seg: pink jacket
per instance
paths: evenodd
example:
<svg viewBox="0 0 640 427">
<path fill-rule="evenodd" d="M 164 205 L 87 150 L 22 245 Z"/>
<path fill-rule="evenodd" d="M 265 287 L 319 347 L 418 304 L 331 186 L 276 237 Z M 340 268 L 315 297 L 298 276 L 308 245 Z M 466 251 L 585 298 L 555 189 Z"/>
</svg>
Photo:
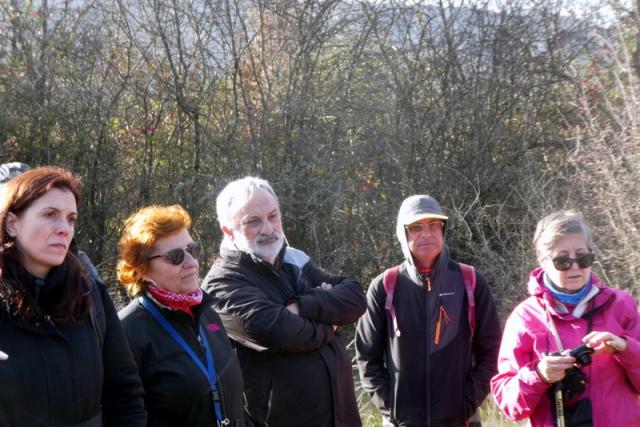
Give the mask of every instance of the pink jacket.
<svg viewBox="0 0 640 427">
<path fill-rule="evenodd" d="M 569 314 L 559 314 L 555 309 L 555 300 L 542 284 L 543 270 L 537 267 L 531 274 L 528 286 L 531 296 L 517 306 L 507 320 L 498 359 L 498 374 L 491 379 L 491 392 L 497 404 L 508 418 L 513 421 L 529 418 L 532 427 L 542 427 L 553 426 L 551 402 L 547 395 L 548 385 L 541 379 L 536 370 L 536 365 L 544 353 L 559 351 L 556 342 L 547 325 L 545 306 L 549 308 L 565 350 L 581 345 L 581 338 L 588 333 L 588 321 Z M 590 380 L 585 394 L 592 399 L 594 426 L 640 426 L 640 319 L 634 299 L 625 292 L 603 285 L 596 276 L 592 275 L 593 282 L 600 290 L 589 302 L 585 314 L 602 305 L 608 304 L 594 316 L 592 330 L 608 331 L 626 339 L 629 345 L 623 353 L 593 355 L 592 364 L 582 369 Z"/>
</svg>

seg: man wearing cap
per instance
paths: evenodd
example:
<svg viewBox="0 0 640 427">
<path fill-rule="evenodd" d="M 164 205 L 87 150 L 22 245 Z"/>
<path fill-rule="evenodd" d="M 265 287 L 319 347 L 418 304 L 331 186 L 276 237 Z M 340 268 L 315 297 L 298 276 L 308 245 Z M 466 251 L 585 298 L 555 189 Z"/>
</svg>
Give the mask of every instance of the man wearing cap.
<svg viewBox="0 0 640 427">
<path fill-rule="evenodd" d="M 374 404 L 380 409 L 385 426 L 457 426 L 480 425 L 478 416 L 472 417 L 488 393 L 490 379 L 496 371 L 498 350 L 501 338 L 499 321 L 487 281 L 481 273 L 475 272 L 475 288 L 467 295 L 460 264 L 452 259 L 444 240 L 447 217 L 435 199 L 427 195 L 414 195 L 404 200 L 399 210 L 396 231 L 405 260 L 399 267 L 395 281 L 388 278 L 386 290 L 382 273 L 371 282 L 367 295 L 367 311 L 358 322 L 356 334 L 357 360 L 363 388 L 370 393 Z M 392 304 L 386 304 L 388 294 L 392 294 Z M 475 304 L 475 311 L 470 311 L 470 303 Z M 391 280 L 395 284 L 389 292 Z"/>
</svg>

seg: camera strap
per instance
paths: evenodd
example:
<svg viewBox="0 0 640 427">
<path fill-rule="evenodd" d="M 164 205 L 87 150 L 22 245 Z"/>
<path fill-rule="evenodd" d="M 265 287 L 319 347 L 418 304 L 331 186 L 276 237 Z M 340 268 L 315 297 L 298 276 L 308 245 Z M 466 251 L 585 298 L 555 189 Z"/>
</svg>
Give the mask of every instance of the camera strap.
<svg viewBox="0 0 640 427">
<path fill-rule="evenodd" d="M 562 391 L 561 387 L 555 386 L 554 395 L 554 401 L 556 416 L 556 423 L 557 427 L 565 427 L 564 406 Z M 563 353 L 564 348 L 552 316 L 547 306 L 545 306 L 545 311 L 547 316 L 548 326 L 551 333 L 555 339 L 559 352 Z"/>
<path fill-rule="evenodd" d="M 558 332 L 555 323 L 551 314 L 548 307 L 545 306 L 546 315 L 547 315 L 548 326 L 551 333 L 555 339 L 559 352 L 563 352 L 564 348 Z"/>
<path fill-rule="evenodd" d="M 560 382 L 554 384 L 552 404 L 553 404 L 555 411 L 555 425 L 558 427 L 564 427 L 573 425 L 575 413 L 572 415 L 571 410 L 567 415 L 565 412 L 565 403 L 569 404 L 574 399 L 569 396 L 569 402 L 565 402 L 565 397 L 563 394 L 563 389 Z M 553 317 L 547 305 L 545 307 L 548 323 L 548 329 L 554 337 L 559 351 L 562 353 L 565 351 Z M 591 331 L 592 327 L 592 321 L 593 317 L 589 317 L 588 331 Z M 589 420 L 591 423 L 591 415 L 589 415 Z M 593 424 L 585 424 L 589 426 Z M 584 425 L 580 423 L 577 425 Z"/>
</svg>

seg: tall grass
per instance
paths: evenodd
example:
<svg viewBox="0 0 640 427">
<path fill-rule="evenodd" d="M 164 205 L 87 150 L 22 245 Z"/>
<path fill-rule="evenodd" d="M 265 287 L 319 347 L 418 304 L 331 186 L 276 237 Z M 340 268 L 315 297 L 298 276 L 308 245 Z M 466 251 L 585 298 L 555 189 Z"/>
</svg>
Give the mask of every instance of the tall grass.
<svg viewBox="0 0 640 427">
<path fill-rule="evenodd" d="M 481 407 L 481 417 L 483 427 L 520 427 L 528 425 L 526 421 L 516 422 L 512 422 L 506 419 L 501 413 L 497 407 L 490 398 L 487 398 Z M 364 427 L 381 427 L 381 417 L 379 412 L 366 396 L 366 393 L 362 393 L 359 397 L 360 412 Z"/>
</svg>

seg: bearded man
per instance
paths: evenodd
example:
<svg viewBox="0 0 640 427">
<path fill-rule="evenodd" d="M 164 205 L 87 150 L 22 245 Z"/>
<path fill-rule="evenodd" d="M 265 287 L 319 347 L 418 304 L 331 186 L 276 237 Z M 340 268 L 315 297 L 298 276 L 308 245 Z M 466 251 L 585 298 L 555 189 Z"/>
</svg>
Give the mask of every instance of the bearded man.
<svg viewBox="0 0 640 427">
<path fill-rule="evenodd" d="M 250 425 L 279 427 L 320 426 L 361 426 L 354 390 L 350 358 L 338 334 L 338 327 L 355 322 L 366 308 L 366 300 L 360 283 L 327 273 L 314 264 L 304 252 L 288 246 L 284 236 L 278 199 L 268 182 L 253 176 L 230 182 L 217 197 L 217 217 L 224 237 L 220 249 L 220 258 L 215 262 L 203 283 L 203 288 L 215 297 L 214 308 L 220 315 L 240 361 L 244 377 L 247 419 Z"/>
</svg>

